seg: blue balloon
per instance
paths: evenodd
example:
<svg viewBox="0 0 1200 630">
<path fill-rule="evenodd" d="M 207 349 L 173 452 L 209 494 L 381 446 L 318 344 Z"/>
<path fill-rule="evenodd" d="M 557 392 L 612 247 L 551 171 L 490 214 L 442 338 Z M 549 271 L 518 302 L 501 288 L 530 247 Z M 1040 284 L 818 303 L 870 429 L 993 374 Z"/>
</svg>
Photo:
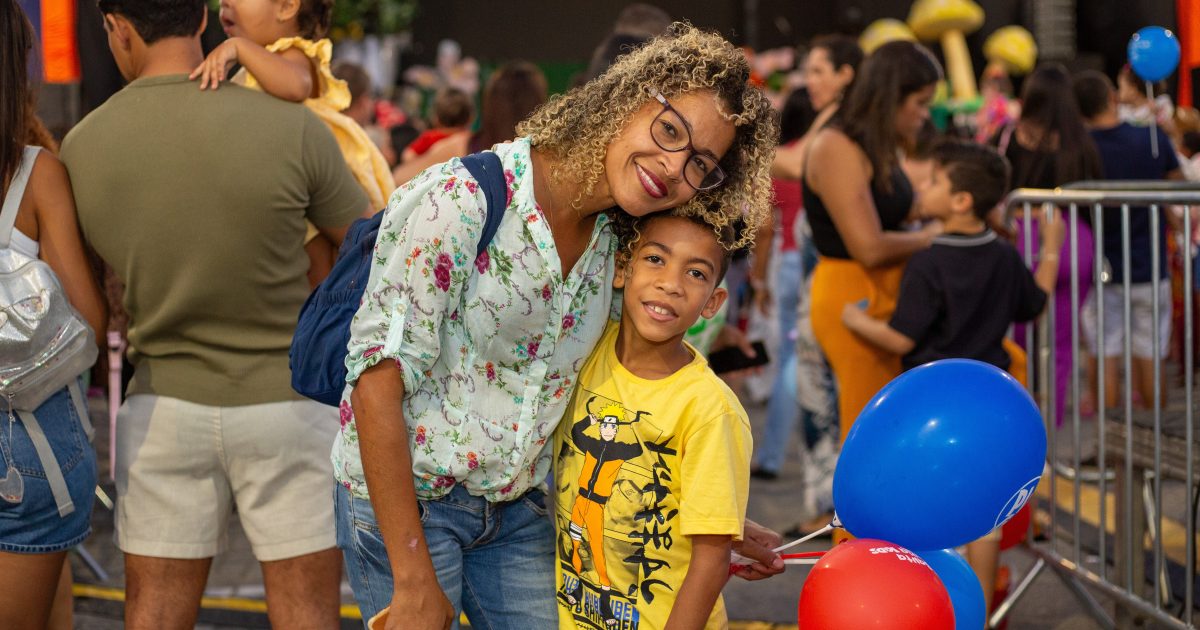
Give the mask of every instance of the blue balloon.
<svg viewBox="0 0 1200 630">
<path fill-rule="evenodd" d="M 856 537 L 887 540 L 912 549 L 942 549 L 956 546 L 978 539 L 1013 516 L 1031 496 L 1040 479 L 1046 455 L 1047 438 L 1042 419 L 1031 397 L 1015 379 L 992 365 L 964 358 L 932 362 L 904 373 L 880 390 L 864 409 L 846 437 L 835 471 L 833 496 L 837 514 L 846 529 Z"/>
<path fill-rule="evenodd" d="M 980 583 L 974 571 L 960 554 L 950 548 L 941 550 L 917 552 L 920 557 L 927 562 L 941 580 L 950 596 L 954 612 L 956 630 L 984 630 L 986 615 L 984 594 Z"/>
<path fill-rule="evenodd" d="M 1156 82 L 1166 79 L 1174 72 L 1179 63 L 1181 55 L 1181 47 L 1179 41 L 1170 30 L 1157 26 L 1149 26 L 1141 29 L 1133 35 L 1128 44 L 1127 51 L 1130 64 L 1135 73 L 1145 81 Z"/>
</svg>

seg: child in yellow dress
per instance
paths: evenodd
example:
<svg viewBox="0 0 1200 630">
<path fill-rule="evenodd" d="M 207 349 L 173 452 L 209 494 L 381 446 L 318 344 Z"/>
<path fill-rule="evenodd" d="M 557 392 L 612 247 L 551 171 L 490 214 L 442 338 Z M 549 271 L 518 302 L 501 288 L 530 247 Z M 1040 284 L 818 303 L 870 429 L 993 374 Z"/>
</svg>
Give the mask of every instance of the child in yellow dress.
<svg viewBox="0 0 1200 630">
<path fill-rule="evenodd" d="M 236 62 L 243 67 L 231 80 L 248 88 L 261 90 L 278 98 L 303 103 L 330 128 L 352 173 L 369 198 L 373 211 L 384 208 L 395 185 L 385 158 L 359 125 L 340 112 L 350 106 L 351 96 L 345 82 L 334 77 L 330 68 L 332 44 L 325 36 L 332 17 L 333 0 L 221 0 L 219 15 L 222 27 L 229 38 L 214 49 L 189 77 L 199 79 L 200 89 L 216 89 Z M 334 249 L 317 256 L 309 245 L 316 233 L 311 224 L 305 245 L 313 260 L 314 271 L 327 270 L 332 263 Z"/>
</svg>

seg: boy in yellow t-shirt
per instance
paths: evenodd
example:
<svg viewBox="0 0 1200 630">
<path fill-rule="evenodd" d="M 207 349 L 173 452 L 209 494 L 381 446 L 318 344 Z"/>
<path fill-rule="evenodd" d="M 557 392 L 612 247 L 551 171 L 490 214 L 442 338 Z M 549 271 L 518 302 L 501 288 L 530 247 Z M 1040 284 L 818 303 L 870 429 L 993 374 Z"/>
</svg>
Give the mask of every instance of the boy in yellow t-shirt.
<svg viewBox="0 0 1200 630">
<path fill-rule="evenodd" d="M 712 372 L 703 356 L 682 339 L 700 316 L 713 317 L 728 295 L 719 285 L 729 263 L 729 234 L 722 235 L 698 218 L 654 214 L 642 221 L 613 284 L 624 292 L 620 323 L 612 322 L 582 369 L 572 403 L 555 437 L 555 460 L 558 573 L 557 578 L 560 628 L 619 629 L 692 628 L 719 628 L 728 625 L 720 593 L 728 577 L 731 543 L 741 537 L 748 492 L 752 440 L 747 415 L 731 390 Z"/>
</svg>

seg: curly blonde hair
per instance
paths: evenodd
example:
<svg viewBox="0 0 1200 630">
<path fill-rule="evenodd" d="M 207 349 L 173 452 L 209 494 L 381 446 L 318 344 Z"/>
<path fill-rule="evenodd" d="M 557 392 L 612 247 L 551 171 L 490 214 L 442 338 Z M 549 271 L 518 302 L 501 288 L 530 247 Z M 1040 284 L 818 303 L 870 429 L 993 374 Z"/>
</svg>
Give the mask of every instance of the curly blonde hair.
<svg viewBox="0 0 1200 630">
<path fill-rule="evenodd" d="M 605 172 L 604 161 L 608 145 L 623 131 L 631 118 L 652 98 L 655 90 L 670 98 L 696 91 L 712 91 L 724 106 L 721 116 L 735 124 L 734 142 L 719 163 L 728 176 L 725 182 L 714 190 L 698 192 L 690 201 L 675 209 L 675 213 L 701 217 L 717 230 L 741 221 L 745 226 L 731 247 L 742 247 L 752 243 L 756 230 L 771 217 L 771 189 L 769 172 L 778 135 L 777 117 L 763 93 L 749 83 L 750 68 L 742 52 L 718 34 L 703 31 L 678 21 L 663 35 L 619 58 L 606 72 L 586 84 L 550 100 L 517 127 L 518 135 L 530 137 L 532 145 L 553 155 L 559 163 L 551 177 L 570 179 L 581 184 L 579 196 L 572 202 L 576 207 L 592 193 Z M 609 212 L 616 236 L 626 245 L 634 239 L 634 217 L 616 209 Z"/>
</svg>

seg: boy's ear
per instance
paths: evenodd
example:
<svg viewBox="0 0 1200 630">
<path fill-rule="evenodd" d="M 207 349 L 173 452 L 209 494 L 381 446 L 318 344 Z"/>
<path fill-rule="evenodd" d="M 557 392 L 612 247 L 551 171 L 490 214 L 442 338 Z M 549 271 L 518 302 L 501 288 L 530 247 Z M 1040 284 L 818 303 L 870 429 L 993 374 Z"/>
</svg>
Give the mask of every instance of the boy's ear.
<svg viewBox="0 0 1200 630">
<path fill-rule="evenodd" d="M 723 287 L 718 286 L 706 302 L 700 314 L 706 319 L 710 319 L 716 315 L 728 297 L 728 291 Z"/>
<path fill-rule="evenodd" d="M 960 191 L 951 193 L 951 203 L 955 213 L 968 213 L 973 212 L 974 203 L 974 199 L 971 193 L 964 191 Z"/>
<path fill-rule="evenodd" d="M 278 3 L 277 16 L 278 22 L 286 22 L 296 17 L 301 7 L 301 0 L 282 0 Z"/>
<path fill-rule="evenodd" d="M 203 14 L 201 23 L 198 29 L 195 34 L 196 37 L 201 37 L 207 28 L 208 15 L 209 11 L 205 10 Z"/>
</svg>

